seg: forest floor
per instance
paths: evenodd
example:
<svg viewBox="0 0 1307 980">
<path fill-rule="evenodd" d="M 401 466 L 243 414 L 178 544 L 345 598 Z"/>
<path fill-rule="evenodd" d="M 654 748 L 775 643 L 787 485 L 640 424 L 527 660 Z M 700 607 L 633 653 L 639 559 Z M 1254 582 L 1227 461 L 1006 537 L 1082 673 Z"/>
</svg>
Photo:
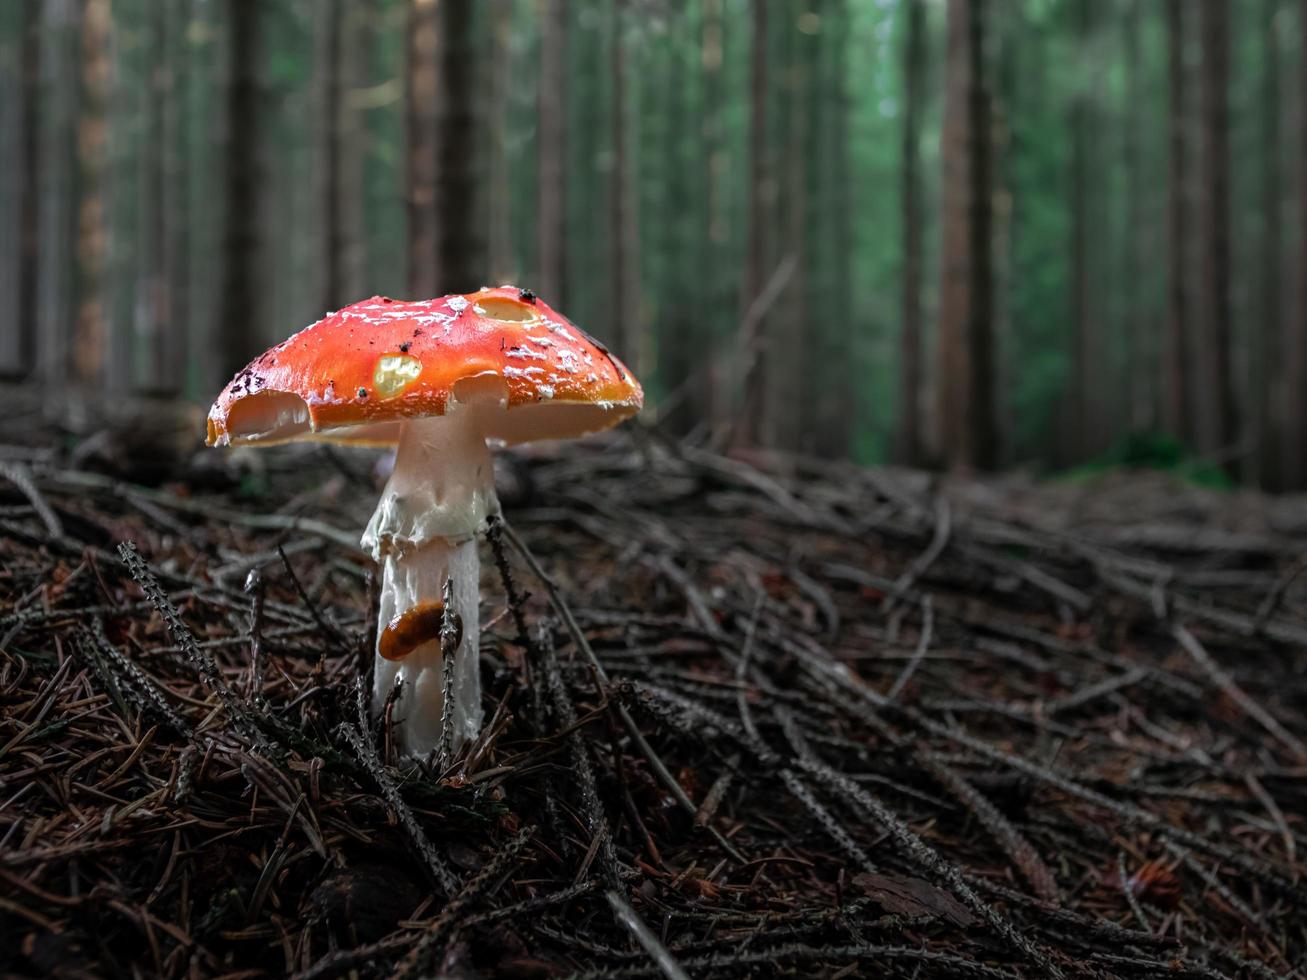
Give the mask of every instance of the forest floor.
<svg viewBox="0 0 1307 980">
<path fill-rule="evenodd" d="M 369 456 L 312 448 L 210 455 L 210 463 L 108 473 L 96 455 L 46 438 L 0 449 L 0 974 L 26 976 L 844 977 L 1282 977 L 1307 962 L 1307 502 L 1205 492 L 1144 474 L 1044 485 L 1022 477 L 937 482 L 922 474 L 799 461 L 762 466 L 671 443 L 629 426 L 616 440 L 503 461 L 505 523 L 485 547 L 482 738 L 427 770 L 395 766 L 388 731 L 357 708 L 375 631 L 370 563 L 353 545 L 377 493 Z"/>
</svg>

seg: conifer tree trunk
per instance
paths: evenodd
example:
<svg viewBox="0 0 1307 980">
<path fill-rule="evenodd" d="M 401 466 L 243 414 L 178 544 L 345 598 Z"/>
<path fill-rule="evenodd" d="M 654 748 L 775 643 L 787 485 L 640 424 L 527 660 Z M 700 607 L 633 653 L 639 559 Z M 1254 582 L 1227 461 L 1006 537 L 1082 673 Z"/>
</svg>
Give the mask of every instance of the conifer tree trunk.
<svg viewBox="0 0 1307 980">
<path fill-rule="evenodd" d="M 438 92 L 439 118 L 436 131 L 437 163 L 436 174 L 437 294 L 473 291 L 480 287 L 488 273 L 488 238 L 482 218 L 479 165 L 482 145 L 478 135 L 485 131 L 478 111 L 482 104 L 477 91 L 477 54 L 480 41 L 474 29 L 477 5 L 474 0 L 438 0 Z"/>
<path fill-rule="evenodd" d="M 551 303 L 567 308 L 564 294 L 566 249 L 564 245 L 565 143 L 565 61 L 567 49 L 566 0 L 540 0 L 540 74 L 538 104 L 538 161 L 536 275 L 535 289 Z"/>
<path fill-rule="evenodd" d="M 939 444 L 946 464 L 990 469 L 997 460 L 997 427 L 994 379 L 989 108 L 984 73 L 984 26 L 987 7 L 983 0 L 949 0 L 944 131 L 941 140 L 944 196 L 942 208 L 941 298 L 939 340 Z"/>
<path fill-rule="evenodd" d="M 228 0 L 229 74 L 226 109 L 225 150 L 226 163 L 225 230 L 223 245 L 223 280 L 219 298 L 221 312 L 210 342 L 213 362 L 221 365 L 220 375 L 230 377 L 260 351 L 264 339 L 260 328 L 259 267 L 261 260 L 259 147 L 261 143 L 260 68 L 262 52 L 259 0 Z"/>
<path fill-rule="evenodd" d="M 63 410 L 63 393 L 70 374 L 74 316 L 78 185 L 75 143 L 79 96 L 78 4 L 73 0 L 48 0 L 42 7 L 42 87 L 39 180 L 39 238 L 37 320 L 37 366 L 44 390 L 52 395 L 48 408 L 57 414 Z"/>
<path fill-rule="evenodd" d="M 1069 407 L 1069 436 L 1070 460 L 1077 461 L 1087 458 L 1098 448 L 1093 400 L 1099 395 L 1096 382 L 1098 354 L 1091 308 L 1090 291 L 1092 274 L 1090 266 L 1089 168 L 1090 116 L 1087 72 L 1083 73 L 1071 106 L 1071 205 L 1072 211 L 1070 252 L 1072 279 L 1070 319 L 1072 326 L 1071 400 Z M 1090 32 L 1090 0 L 1076 0 L 1075 11 L 1077 24 L 1076 35 L 1083 59 L 1088 47 Z"/>
<path fill-rule="evenodd" d="M 788 3 L 790 8 L 785 41 L 786 56 L 783 67 L 784 127 L 779 179 L 782 201 L 780 223 L 789 250 L 795 254 L 795 270 L 778 305 L 778 316 L 769 334 L 770 345 L 766 350 L 769 377 L 767 390 L 762 400 L 768 445 L 792 453 L 808 448 L 802 442 L 810 414 L 811 394 L 807 381 L 811 366 L 807 287 L 809 258 L 806 239 L 807 181 L 811 113 L 806 98 L 811 76 L 813 39 L 792 27 L 810 10 L 807 0 Z"/>
<path fill-rule="evenodd" d="M 1125 292 L 1124 347 L 1128 399 L 1127 428 L 1136 432 L 1153 428 L 1156 408 L 1151 395 L 1148 371 L 1153 353 L 1148 342 L 1148 319 L 1143 312 L 1141 300 L 1146 269 L 1151 267 L 1145 243 L 1151 231 L 1144 214 L 1144 190 L 1141 130 L 1145 111 L 1142 78 L 1141 24 L 1144 0 L 1130 0 L 1124 24 L 1126 111 L 1124 150 L 1127 243 L 1124 250 L 1125 270 L 1122 286 Z"/>
<path fill-rule="evenodd" d="M 166 235 L 167 135 L 165 127 L 166 106 L 171 97 L 169 72 L 171 68 L 167 61 L 167 2 L 160 0 L 147 9 L 149 38 L 144 111 L 146 137 L 138 184 L 137 269 L 133 318 L 133 344 L 136 354 L 131 375 L 131 387 L 152 394 L 175 394 L 179 389 L 182 378 L 169 358 L 168 339 L 172 264 Z"/>
<path fill-rule="evenodd" d="M 1288 368 L 1285 389 L 1287 397 L 1284 452 L 1286 485 L 1294 489 L 1307 488 L 1307 270 L 1307 154 L 1307 127 L 1300 121 L 1299 128 L 1300 150 L 1298 163 L 1299 251 L 1297 267 L 1298 302 L 1296 319 L 1287 352 Z M 1299 106 L 1307 106 L 1307 57 L 1299 56 Z M 1307 50 L 1307 0 L 1299 0 L 1300 53 Z"/>
<path fill-rule="evenodd" d="M 1234 450 L 1239 439 L 1238 405 L 1234 386 L 1231 281 L 1229 134 L 1228 110 L 1230 22 L 1228 0 L 1204 0 L 1202 7 L 1202 28 L 1204 65 L 1202 95 L 1203 105 L 1204 187 L 1203 262 L 1204 305 L 1209 324 L 1204 341 L 1211 353 L 1212 442 L 1209 449 Z"/>
<path fill-rule="evenodd" d="M 829 253 L 829 292 L 824 295 L 827 322 L 816 325 L 826 376 L 809 382 L 818 402 L 814 450 L 823 457 L 840 459 L 849 455 L 858 415 L 858 388 L 855 375 L 859 341 L 855 317 L 837 314 L 853 309 L 853 268 L 852 213 L 855 206 L 851 176 L 847 79 L 849 39 L 847 0 L 832 0 L 816 7 L 822 11 L 823 81 L 819 89 L 814 85 L 814 98 L 826 107 L 826 124 L 822 125 L 823 139 L 817 142 L 822 170 L 817 181 L 824 202 L 821 231 Z"/>
<path fill-rule="evenodd" d="M 437 295 L 437 261 L 438 245 L 436 220 L 437 180 L 437 135 L 440 123 L 438 104 L 438 10 L 436 0 L 409 0 L 405 76 L 406 176 L 408 290 L 410 298 L 427 298 Z"/>
<path fill-rule="evenodd" d="M 902 187 L 900 197 L 903 251 L 897 456 L 905 465 L 920 465 L 923 458 L 921 431 L 922 395 L 922 301 L 923 223 L 919 144 L 921 104 L 923 96 L 926 51 L 925 38 L 926 0 L 908 0 L 908 19 L 904 61 L 904 102 L 901 156 Z"/>
<path fill-rule="evenodd" d="M 103 381 L 106 364 L 106 307 L 103 287 L 107 247 L 104 166 L 107 147 L 107 97 L 111 76 L 110 51 L 111 14 L 109 0 L 84 0 L 81 13 L 79 57 L 81 86 L 77 126 L 77 165 L 79 192 L 77 226 L 77 298 L 71 358 L 72 377 L 82 385 L 97 385 Z"/>
<path fill-rule="evenodd" d="M 639 354 L 640 332 L 632 303 L 631 258 L 632 241 L 630 213 L 626 108 L 627 88 L 623 44 L 623 0 L 612 0 L 609 74 L 611 106 L 611 130 L 613 166 L 609 188 L 609 246 L 611 250 L 611 292 L 610 309 L 612 336 L 617 339 L 618 352 L 638 375 L 639 369 Z"/>
<path fill-rule="evenodd" d="M 10 324 L 8 329 L 0 330 L 0 374 L 21 377 L 33 367 L 36 332 L 36 316 L 39 195 L 38 188 L 39 110 L 41 37 L 40 9 L 36 3 L 22 3 L 5 79 L 7 106 L 4 147 L 7 155 L 0 163 L 0 187 L 12 225 L 5 239 L 4 268 L 0 270 L 0 315 Z"/>
<path fill-rule="evenodd" d="M 747 247 L 741 308 L 742 334 L 738 346 L 741 369 L 739 414 L 733 437 L 736 443 L 747 446 L 760 444 L 764 430 L 761 393 L 770 381 L 765 323 L 749 321 L 749 314 L 766 286 L 771 236 L 771 210 L 768 199 L 775 191 L 769 186 L 771 175 L 768 124 L 768 0 L 753 0 L 750 10 L 752 29 L 750 63 L 748 162 L 747 166 L 748 196 Z"/>
<path fill-rule="evenodd" d="M 725 254 L 730 235 L 727 179 L 723 141 L 723 122 L 725 98 L 723 79 L 723 0 L 704 0 L 699 62 L 702 69 L 703 113 L 702 172 L 705 206 L 701 231 L 705 248 L 703 270 L 705 278 L 704 299 L 713 310 L 731 309 Z M 693 420 L 715 427 L 727 409 L 721 382 L 720 331 L 716 322 L 710 328 L 710 349 L 708 361 L 697 373 L 687 400 Z"/>
<path fill-rule="evenodd" d="M 164 29 L 163 56 L 165 71 L 161 127 L 163 150 L 161 179 L 162 214 L 161 229 L 164 252 L 163 274 L 167 285 L 167 301 L 162 310 L 162 357 L 170 391 L 176 395 L 186 394 L 190 363 L 194 357 L 189 341 L 190 295 L 191 217 L 189 210 L 190 171 L 188 166 L 185 105 L 188 88 L 188 73 L 193 70 L 187 52 L 187 38 L 192 25 L 189 0 L 168 0 Z"/>
<path fill-rule="evenodd" d="M 1161 362 L 1163 367 L 1162 389 L 1166 396 L 1164 418 L 1167 430 L 1178 438 L 1189 440 L 1193 433 L 1193 413 L 1191 383 L 1188 370 L 1190 359 L 1189 341 L 1190 327 L 1185 276 L 1187 265 L 1185 258 L 1188 232 L 1187 193 L 1187 158 L 1184 49 L 1184 0 L 1166 0 L 1167 30 L 1169 50 L 1168 273 L 1167 333 L 1165 355 Z"/>
<path fill-rule="evenodd" d="M 508 107 L 514 62 L 510 42 L 511 12 L 508 0 L 491 0 L 484 5 L 489 21 L 488 58 L 480 59 L 482 83 L 489 92 L 487 153 L 489 158 L 482 182 L 486 189 L 488 241 L 486 269 L 481 274 L 488 285 L 517 281 L 516 258 L 513 246 L 513 213 L 507 147 Z"/>
<path fill-rule="evenodd" d="M 319 37 L 317 74 L 320 86 L 320 186 L 323 258 L 321 307 L 323 312 L 337 310 L 344 304 L 348 244 L 345 236 L 344 199 L 350 189 L 342 185 L 342 158 L 347 151 L 343 144 L 343 116 L 345 112 L 342 95 L 343 56 L 342 33 L 342 0 L 318 0 Z"/>
<path fill-rule="evenodd" d="M 1280 84 L 1281 56 L 1275 20 L 1281 0 L 1264 0 L 1261 20 L 1263 51 L 1259 113 L 1261 152 L 1261 205 L 1263 226 L 1260 247 L 1260 311 L 1253 346 L 1256 356 L 1251 373 L 1250 401 L 1255 413 L 1253 440 L 1255 452 L 1248 476 L 1267 490 L 1280 489 L 1282 477 L 1280 454 L 1281 428 L 1278 406 L 1283 374 L 1281 359 L 1284 352 L 1282 341 L 1284 324 L 1281 265 L 1283 257 L 1282 179 L 1280 161 Z"/>
</svg>

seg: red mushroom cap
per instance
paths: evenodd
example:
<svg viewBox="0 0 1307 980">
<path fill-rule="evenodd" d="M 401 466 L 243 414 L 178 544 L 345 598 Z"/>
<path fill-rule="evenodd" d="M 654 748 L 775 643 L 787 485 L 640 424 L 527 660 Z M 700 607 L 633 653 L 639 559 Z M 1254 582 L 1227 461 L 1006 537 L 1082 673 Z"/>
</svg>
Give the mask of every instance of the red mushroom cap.
<svg viewBox="0 0 1307 980">
<path fill-rule="evenodd" d="M 511 443 L 576 436 L 610 427 L 640 411 L 643 389 L 622 362 L 600 344 L 528 291 L 505 286 L 411 303 L 376 296 L 333 313 L 256 358 L 226 386 L 208 413 L 208 445 L 277 443 L 307 438 L 388 446 L 398 440 L 398 423 L 405 419 L 444 415 L 451 401 L 466 401 L 486 393 L 496 394 L 508 410 L 492 414 L 487 436 Z"/>
</svg>

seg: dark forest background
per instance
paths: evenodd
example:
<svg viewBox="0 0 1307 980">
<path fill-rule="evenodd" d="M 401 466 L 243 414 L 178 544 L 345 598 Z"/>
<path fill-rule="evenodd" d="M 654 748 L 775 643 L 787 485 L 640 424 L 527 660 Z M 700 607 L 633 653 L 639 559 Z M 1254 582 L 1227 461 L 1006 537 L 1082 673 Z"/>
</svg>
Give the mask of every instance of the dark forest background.
<svg viewBox="0 0 1307 980">
<path fill-rule="evenodd" d="M 1064 468 L 1126 461 L 1170 465 L 1279 490 L 1307 485 L 1307 0 L 248 0 L 0 0 L 0 372 L 38 385 L 55 413 L 74 390 L 206 400 L 252 355 L 338 306 L 375 293 L 414 298 L 507 281 L 530 287 L 622 353 L 646 383 L 654 418 L 670 432 L 732 445 L 916 464 Z"/>
</svg>

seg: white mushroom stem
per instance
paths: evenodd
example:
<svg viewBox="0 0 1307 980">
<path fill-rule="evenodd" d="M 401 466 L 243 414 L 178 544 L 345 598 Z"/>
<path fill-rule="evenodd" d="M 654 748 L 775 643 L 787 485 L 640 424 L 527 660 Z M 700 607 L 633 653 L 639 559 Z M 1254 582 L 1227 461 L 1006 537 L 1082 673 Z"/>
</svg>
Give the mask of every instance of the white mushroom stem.
<svg viewBox="0 0 1307 980">
<path fill-rule="evenodd" d="M 387 627 L 415 608 L 441 603 L 446 583 L 452 579 L 451 612 L 461 620 L 461 638 L 455 651 L 452 690 L 452 749 L 477 736 L 481 723 L 479 676 L 479 559 L 476 534 L 484 528 L 486 518 L 498 512 L 491 459 L 475 407 L 470 406 L 441 417 L 403 422 L 394 469 L 362 540 L 382 567 L 378 646 L 374 675 L 373 708 L 380 713 L 398 680 L 402 684 L 391 713 L 400 752 L 423 759 L 439 746 L 442 726 L 444 685 L 439 634 L 429 627 L 421 634 L 424 639 L 396 661 L 381 657 Z"/>
</svg>

